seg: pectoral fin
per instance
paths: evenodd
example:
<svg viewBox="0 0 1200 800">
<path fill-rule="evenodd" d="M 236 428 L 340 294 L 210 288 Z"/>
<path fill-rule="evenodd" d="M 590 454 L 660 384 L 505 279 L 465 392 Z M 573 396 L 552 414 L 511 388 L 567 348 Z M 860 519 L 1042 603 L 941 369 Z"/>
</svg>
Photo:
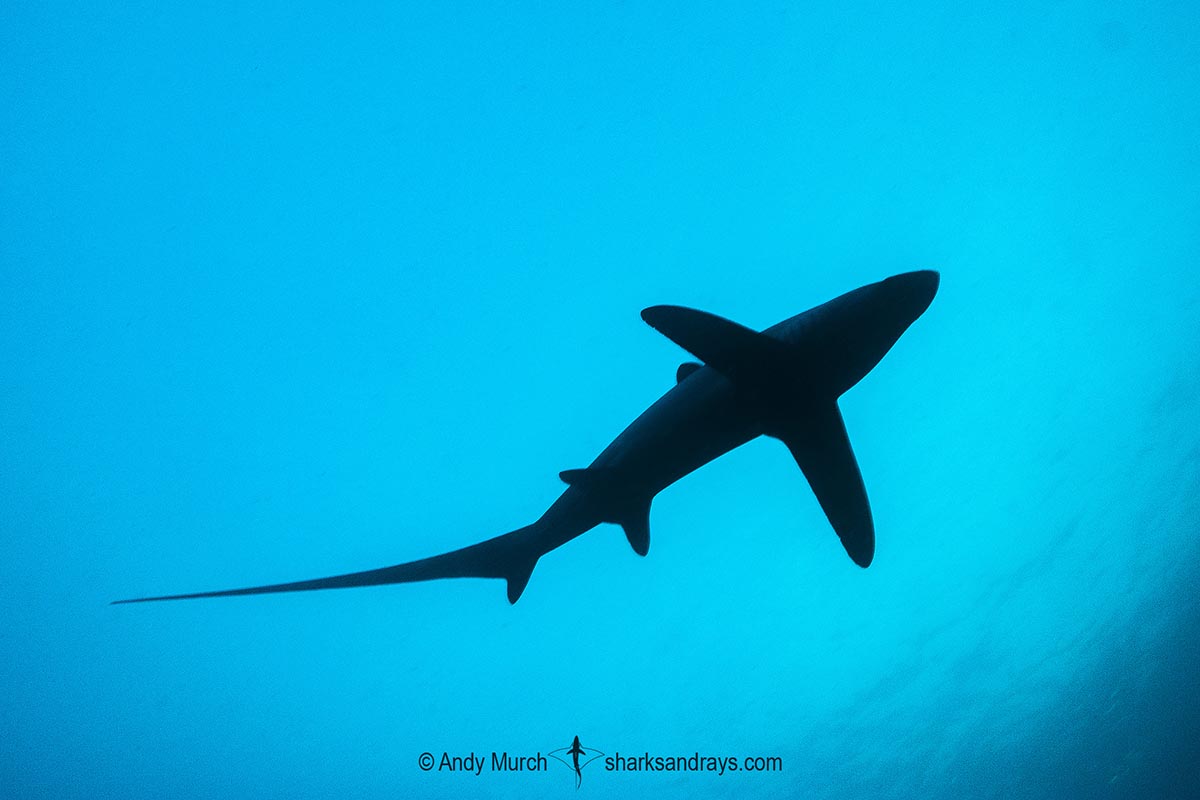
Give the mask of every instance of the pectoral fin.
<svg viewBox="0 0 1200 800">
<path fill-rule="evenodd" d="M 757 387 L 771 386 L 775 381 L 781 366 L 795 360 L 796 355 L 788 344 L 724 318 L 705 312 L 678 306 L 662 305 L 643 309 L 641 316 L 649 325 L 717 371 L 736 383 Z"/>
<path fill-rule="evenodd" d="M 840 411 L 835 402 L 805 416 L 787 430 L 775 435 L 786 444 L 807 479 L 819 503 L 852 560 L 861 567 L 869 566 L 874 556 L 875 540 L 872 516 L 862 477 L 850 444 Z"/>
</svg>

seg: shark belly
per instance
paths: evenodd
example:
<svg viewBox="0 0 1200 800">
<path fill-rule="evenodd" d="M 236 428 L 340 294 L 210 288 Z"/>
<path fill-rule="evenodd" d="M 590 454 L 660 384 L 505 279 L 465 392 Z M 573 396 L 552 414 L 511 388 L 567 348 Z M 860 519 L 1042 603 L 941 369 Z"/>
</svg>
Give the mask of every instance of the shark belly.
<svg viewBox="0 0 1200 800">
<path fill-rule="evenodd" d="M 573 483 L 536 523 L 553 548 L 561 545 L 605 521 L 623 526 L 636 552 L 644 555 L 648 545 L 648 518 L 650 504 L 656 494 L 695 470 L 763 433 L 762 424 L 752 408 L 728 380 L 710 368 L 699 369 L 680 382 L 638 417 L 582 472 L 600 476 L 590 482 Z"/>
<path fill-rule="evenodd" d="M 672 388 L 628 426 L 595 460 L 590 468 L 606 468 L 625 478 L 631 490 L 653 495 L 700 467 L 763 433 L 762 425 L 752 407 L 728 380 L 711 368 L 702 368 Z"/>
</svg>

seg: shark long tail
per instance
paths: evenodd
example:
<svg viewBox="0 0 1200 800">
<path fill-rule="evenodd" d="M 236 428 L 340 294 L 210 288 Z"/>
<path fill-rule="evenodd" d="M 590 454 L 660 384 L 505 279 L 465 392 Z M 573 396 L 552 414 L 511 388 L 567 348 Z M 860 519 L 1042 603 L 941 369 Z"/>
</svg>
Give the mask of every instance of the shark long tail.
<svg viewBox="0 0 1200 800">
<path fill-rule="evenodd" d="M 520 598 L 540 557 L 549 549 L 539 542 L 541 529 L 539 522 L 476 544 L 439 555 L 382 568 L 308 580 L 233 589 L 137 598 L 114 601 L 114 604 L 236 596 L 383 585 L 451 578 L 501 578 L 506 581 L 508 602 L 514 603 Z"/>
</svg>

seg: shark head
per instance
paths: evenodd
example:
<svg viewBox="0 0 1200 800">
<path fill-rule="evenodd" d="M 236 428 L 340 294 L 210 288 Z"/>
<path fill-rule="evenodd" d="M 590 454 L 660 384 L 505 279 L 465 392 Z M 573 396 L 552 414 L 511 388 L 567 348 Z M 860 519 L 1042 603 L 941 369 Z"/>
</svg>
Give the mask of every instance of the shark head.
<svg viewBox="0 0 1200 800">
<path fill-rule="evenodd" d="M 927 310 L 935 296 L 940 284 L 940 274 L 932 270 L 920 270 L 890 277 L 876 284 L 880 292 L 886 295 L 886 301 L 893 309 L 905 329 Z"/>
<path fill-rule="evenodd" d="M 908 328 L 930 305 L 939 288 L 940 276 L 933 270 L 922 270 L 897 275 L 857 289 L 790 319 L 771 331 L 785 340 L 804 345 L 806 366 L 802 380 L 814 381 L 835 396 L 839 396 L 860 381 L 883 357 Z"/>
</svg>

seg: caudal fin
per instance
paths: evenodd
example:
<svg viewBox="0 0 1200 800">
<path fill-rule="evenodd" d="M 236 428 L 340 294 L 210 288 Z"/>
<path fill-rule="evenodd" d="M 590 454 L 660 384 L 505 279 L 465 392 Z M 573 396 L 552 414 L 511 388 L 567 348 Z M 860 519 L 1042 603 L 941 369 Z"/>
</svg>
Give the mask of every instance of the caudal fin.
<svg viewBox="0 0 1200 800">
<path fill-rule="evenodd" d="M 507 588 L 507 596 L 510 604 L 515 604 L 523 593 L 530 579 L 532 572 L 538 562 L 538 555 L 530 559 L 514 561 L 506 576 Z"/>
<path fill-rule="evenodd" d="M 382 568 L 308 580 L 233 589 L 117 600 L 114 604 L 221 597 L 385 585 L 450 578 L 504 578 L 507 583 L 507 595 L 511 604 L 517 602 L 527 585 L 534 567 L 545 549 L 539 549 L 539 527 L 534 524 L 464 548 L 427 558 Z"/>
</svg>

